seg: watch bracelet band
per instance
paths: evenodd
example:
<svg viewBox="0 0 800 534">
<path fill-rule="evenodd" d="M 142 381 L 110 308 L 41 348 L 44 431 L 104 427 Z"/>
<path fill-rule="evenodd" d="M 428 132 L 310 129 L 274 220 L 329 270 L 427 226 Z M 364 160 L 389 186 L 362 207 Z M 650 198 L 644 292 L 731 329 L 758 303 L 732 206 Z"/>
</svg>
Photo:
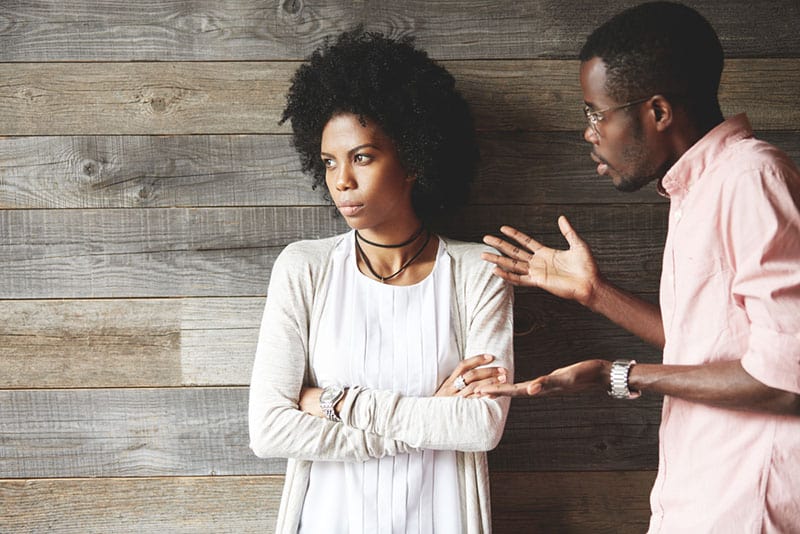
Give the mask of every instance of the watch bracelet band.
<svg viewBox="0 0 800 534">
<path fill-rule="evenodd" d="M 334 387 L 335 388 L 327 387 L 323 389 L 322 396 L 326 396 L 327 392 L 332 389 L 338 389 L 338 393 L 331 401 L 322 401 L 322 397 L 320 400 L 320 407 L 324 415 L 328 420 L 336 422 L 341 422 L 341 418 L 336 413 L 335 406 L 344 395 L 344 391 L 342 388 Z"/>
<path fill-rule="evenodd" d="M 640 392 L 636 391 L 631 391 L 629 387 L 629 378 L 630 370 L 637 362 L 634 360 L 624 360 L 621 359 L 613 361 L 610 372 L 610 382 L 608 394 L 615 399 L 634 399 L 640 397 Z"/>
<path fill-rule="evenodd" d="M 326 418 L 332 421 L 341 422 L 341 418 L 336 414 L 333 405 L 323 404 L 322 409 Z"/>
</svg>

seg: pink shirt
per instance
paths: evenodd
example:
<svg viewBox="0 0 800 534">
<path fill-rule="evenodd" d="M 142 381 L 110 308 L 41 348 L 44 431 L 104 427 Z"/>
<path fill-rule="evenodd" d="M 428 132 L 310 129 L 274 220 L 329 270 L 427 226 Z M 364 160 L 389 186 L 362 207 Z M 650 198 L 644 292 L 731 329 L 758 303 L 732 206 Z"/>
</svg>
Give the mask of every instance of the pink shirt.
<svg viewBox="0 0 800 534">
<path fill-rule="evenodd" d="M 791 160 L 776 148 L 754 138 L 746 115 L 739 115 L 716 127 L 683 155 L 662 180 L 671 200 L 669 226 L 664 254 L 660 299 L 666 342 L 663 355 L 664 364 L 691 364 L 740 359 L 746 371 L 764 384 L 800 394 L 800 175 Z M 720 409 L 668 397 L 664 401 L 660 434 L 659 470 L 651 496 L 651 533 L 725 533 L 800 532 L 800 417 L 775 416 Z"/>
</svg>

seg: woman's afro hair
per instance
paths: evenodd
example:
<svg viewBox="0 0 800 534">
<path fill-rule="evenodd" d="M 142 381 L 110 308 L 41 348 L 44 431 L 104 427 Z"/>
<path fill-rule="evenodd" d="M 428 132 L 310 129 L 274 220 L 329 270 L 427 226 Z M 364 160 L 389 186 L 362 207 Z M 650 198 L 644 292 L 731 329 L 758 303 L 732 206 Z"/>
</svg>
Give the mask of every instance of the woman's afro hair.
<svg viewBox="0 0 800 534">
<path fill-rule="evenodd" d="M 340 35 L 331 43 L 330 38 L 298 68 L 293 77 L 281 123 L 290 119 L 293 131 L 293 143 L 300 156 L 303 170 L 314 177 L 314 188 L 325 183 L 325 168 L 320 157 L 322 131 L 329 120 L 338 113 L 351 113 L 377 124 L 393 141 L 404 169 L 416 179 L 412 194 L 412 202 L 416 213 L 423 221 L 429 221 L 466 203 L 470 184 L 475 174 L 479 155 L 472 117 L 467 103 L 455 88 L 455 80 L 445 69 L 432 61 L 425 52 L 414 48 L 410 38 L 396 40 L 358 29 Z"/>
</svg>

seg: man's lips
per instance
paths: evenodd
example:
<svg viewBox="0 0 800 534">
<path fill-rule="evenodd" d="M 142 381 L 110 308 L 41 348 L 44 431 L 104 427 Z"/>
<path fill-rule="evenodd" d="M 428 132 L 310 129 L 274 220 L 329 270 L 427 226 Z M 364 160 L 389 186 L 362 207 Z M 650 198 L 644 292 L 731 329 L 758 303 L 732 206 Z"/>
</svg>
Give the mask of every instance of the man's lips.
<svg viewBox="0 0 800 534">
<path fill-rule="evenodd" d="M 598 164 L 597 167 L 597 173 L 600 175 L 604 175 L 608 172 L 609 164 L 603 160 L 593 152 L 589 154 L 593 161 Z"/>
</svg>

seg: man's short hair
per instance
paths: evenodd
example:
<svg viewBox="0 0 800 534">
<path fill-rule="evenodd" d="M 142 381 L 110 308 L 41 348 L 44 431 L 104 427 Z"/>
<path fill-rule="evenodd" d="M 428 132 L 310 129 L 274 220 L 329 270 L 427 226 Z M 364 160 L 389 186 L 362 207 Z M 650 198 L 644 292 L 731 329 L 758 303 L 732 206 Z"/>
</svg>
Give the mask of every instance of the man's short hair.
<svg viewBox="0 0 800 534">
<path fill-rule="evenodd" d="M 653 2 L 639 5 L 621 12 L 595 30 L 588 38 L 580 53 L 582 63 L 598 56 L 605 63 L 607 80 L 605 89 L 611 97 L 622 103 L 660 93 L 686 105 L 691 118 L 702 121 L 705 114 L 719 112 L 717 97 L 723 64 L 723 52 L 718 36 L 707 20 L 692 8 L 672 2 Z"/>
</svg>

